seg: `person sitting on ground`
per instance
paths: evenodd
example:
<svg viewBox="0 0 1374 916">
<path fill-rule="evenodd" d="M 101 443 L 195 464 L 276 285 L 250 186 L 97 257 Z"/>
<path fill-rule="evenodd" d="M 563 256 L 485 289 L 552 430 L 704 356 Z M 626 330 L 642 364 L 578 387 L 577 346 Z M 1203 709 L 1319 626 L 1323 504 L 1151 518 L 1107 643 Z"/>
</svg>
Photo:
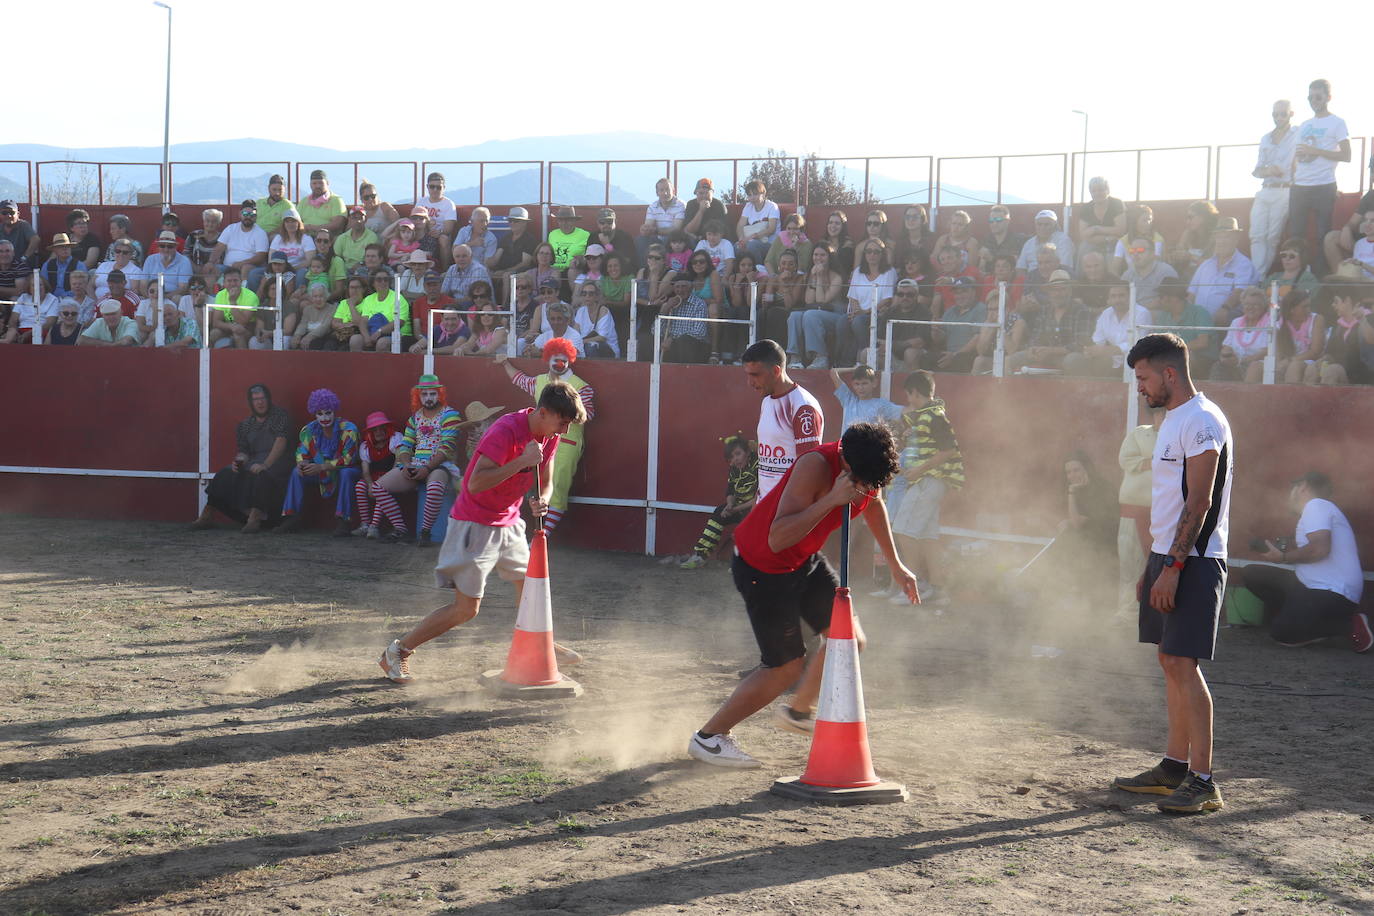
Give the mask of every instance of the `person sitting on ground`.
<svg viewBox="0 0 1374 916">
<path fill-rule="evenodd" d="M 1067 234 L 1060 230 L 1058 216 L 1053 210 L 1045 209 L 1037 212 L 1034 223 L 1036 233 L 1025 241 L 1018 257 L 1017 266 L 1018 275 L 1024 276 L 1036 268 L 1040 251 L 1046 243 L 1053 243 L 1061 265 L 1068 267 L 1074 263 L 1074 245 Z"/>
<path fill-rule="evenodd" d="M 333 236 L 342 233 L 346 222 L 344 200 L 330 190 L 327 175 L 323 170 L 317 169 L 311 172 L 309 180 L 310 193 L 299 200 L 296 209 L 301 214 L 306 231 L 312 234 L 320 228 L 328 229 Z"/>
<path fill-rule="evenodd" d="M 309 287 L 306 297 L 294 330 L 287 343 L 288 348 L 303 350 L 320 350 L 325 348 L 332 335 L 332 318 L 336 309 L 329 304 L 326 297 L 326 288 L 322 285 L 316 284 Z"/>
<path fill-rule="evenodd" d="M 726 501 L 714 509 L 694 547 L 691 555 L 681 562 L 679 568 L 686 570 L 701 569 L 720 547 L 732 528 L 747 515 L 757 501 L 758 481 L 758 461 L 756 444 L 746 438 L 742 432 L 723 438 L 725 459 L 729 468 L 726 486 Z"/>
<path fill-rule="evenodd" d="M 1181 338 L 1187 346 L 1191 371 L 1199 377 L 1209 377 L 1211 368 L 1215 360 L 1221 333 L 1215 326 L 1210 315 L 1200 306 L 1188 302 L 1187 286 L 1180 279 L 1171 278 L 1162 280 L 1157 290 L 1156 309 L 1152 315 L 1152 325 L 1164 327 Z"/>
<path fill-rule="evenodd" d="M 1276 343 L 1277 357 L 1275 379 L 1291 384 L 1302 384 L 1310 369 L 1318 363 L 1325 349 L 1327 337 L 1327 325 L 1324 317 L 1313 310 L 1307 293 L 1300 289 L 1293 289 L 1280 300 L 1281 321 Z"/>
<path fill-rule="evenodd" d="M 403 437 L 396 424 L 382 411 L 374 411 L 367 417 L 360 441 L 359 450 L 361 473 L 354 485 L 354 501 L 360 521 L 359 527 L 352 530 L 351 535 L 375 540 L 379 539 L 382 513 L 374 511 L 373 484 L 394 467 L 396 461 L 395 452 L 403 444 Z"/>
<path fill-rule="evenodd" d="M 586 284 L 581 289 L 579 306 L 573 317 L 572 324 L 581 335 L 587 358 L 600 359 L 619 359 L 621 352 L 615 318 L 610 309 L 603 303 L 601 288 L 595 284 Z"/>
<path fill-rule="evenodd" d="M 595 390 L 588 382 L 577 375 L 573 368 L 578 356 L 567 339 L 553 339 L 544 344 L 541 356 L 548 368 L 547 372 L 538 376 L 529 376 L 512 366 L 504 353 L 498 353 L 494 360 L 504 369 L 512 384 L 533 398 L 538 405 L 544 403 L 543 393 L 555 382 L 566 384 L 578 398 L 582 408 L 577 420 L 561 435 L 552 469 L 553 485 L 546 498 L 548 511 L 545 517 L 544 530 L 551 535 L 567 511 L 570 488 L 585 447 L 586 425 L 595 418 Z"/>
<path fill-rule="evenodd" d="M 384 540 L 391 542 L 407 540 L 408 530 L 394 495 L 423 489 L 422 507 L 419 512 L 419 534 L 415 544 L 420 548 L 433 546 L 431 535 L 450 482 L 461 477 L 461 471 L 456 463 L 459 457 L 460 412 L 447 403 L 447 390 L 435 374 L 421 375 L 411 392 L 411 415 L 407 421 L 401 444 L 395 450 L 395 466 L 373 484 L 371 492 L 376 502 L 376 511 L 385 515 L 393 530 Z"/>
<path fill-rule="evenodd" d="M 138 346 L 140 339 L 137 326 L 133 319 L 123 315 L 120 302 L 112 299 L 104 299 L 97 306 L 98 318 L 82 334 L 78 342 L 81 346 Z"/>
<path fill-rule="evenodd" d="M 979 271 L 981 252 L 980 243 L 971 231 L 972 219 L 965 210 L 957 210 L 952 214 L 949 231 L 937 239 L 932 256 L 939 262 L 942 251 L 954 248 L 956 256 L 956 265 L 959 272 L 969 267 Z"/>
<path fill-rule="evenodd" d="M 241 524 L 243 533 L 257 533 L 265 524 L 273 524 L 279 516 L 288 478 L 293 468 L 293 454 L 288 444 L 290 417 L 284 409 L 273 404 L 270 388 L 260 383 L 250 386 L 246 392 L 251 414 L 236 426 L 236 452 L 231 465 L 218 471 L 205 488 L 207 504 L 191 527 L 200 531 L 213 527 L 213 516 L 216 511 Z"/>
<path fill-rule="evenodd" d="M 302 527 L 301 513 L 308 480 L 316 482 L 321 500 L 335 499 L 335 537 L 345 537 L 350 534 L 353 488 L 361 473 L 356 465 L 360 438 L 357 425 L 336 415 L 340 406 L 339 398 L 330 389 L 322 388 L 310 392 L 306 408 L 315 418 L 300 430 L 295 456 L 295 467 L 287 480 L 287 487 L 282 506 L 283 523 L 273 530 L 278 533 L 294 533 Z"/>
<path fill-rule="evenodd" d="M 472 314 L 470 332 L 467 341 L 455 348 L 454 353 L 461 356 L 491 356 L 497 353 L 507 351 L 508 331 L 495 303 L 491 301 L 489 289 L 486 284 L 480 281 L 472 286 L 475 310 Z"/>
<path fill-rule="evenodd" d="M 944 581 L 943 554 L 940 544 L 940 507 L 948 490 L 962 488 L 965 480 L 963 459 L 943 401 L 935 396 L 935 377 L 927 370 L 917 370 L 908 374 L 904 381 L 909 410 L 903 414 L 904 432 L 900 457 L 900 476 L 905 480 L 904 491 L 894 509 L 892 527 L 900 556 L 909 562 L 916 577 L 923 604 L 936 606 L 948 602 L 940 585 Z M 899 591 L 890 598 L 894 604 L 906 596 Z"/>
<path fill-rule="evenodd" d="M 1091 343 L 1095 327 L 1094 316 L 1074 298 L 1072 279 L 1067 271 L 1059 270 L 1052 275 L 1046 286 L 1046 303 L 1042 305 L 1039 298 L 1028 295 L 1022 300 L 1019 311 L 1024 315 L 1035 317 L 1026 349 L 1013 352 L 1009 360 L 1010 371 L 1016 372 L 1026 367 L 1057 369 L 1062 367 L 1066 355 L 1080 352 Z"/>
<path fill-rule="evenodd" d="M 1291 484 L 1288 507 L 1299 516 L 1292 547 L 1269 540 L 1257 541 L 1266 549 L 1255 553 L 1270 563 L 1294 563 L 1294 570 L 1251 563 L 1242 570 L 1243 585 L 1261 599 L 1272 638 L 1282 645 L 1293 647 L 1307 646 L 1330 637 L 1350 635 L 1355 652 L 1368 652 L 1374 643 L 1368 615 L 1360 610 L 1364 577 L 1353 530 L 1347 518 L 1332 500 L 1333 486 L 1328 475 L 1310 470 Z"/>
<path fill-rule="evenodd" d="M 1214 381 L 1242 381 L 1257 383 L 1262 382 L 1265 358 L 1268 352 L 1270 336 L 1268 330 L 1271 326 L 1268 297 L 1263 289 L 1253 286 L 1245 290 L 1241 298 L 1242 314 L 1231 322 L 1222 343 L 1219 355 L 1210 377 Z"/>
<path fill-rule="evenodd" d="M 1189 294 L 1193 301 L 1204 308 L 1220 325 L 1229 322 L 1245 288 L 1254 287 L 1260 278 L 1249 258 L 1237 250 L 1242 233 L 1235 218 L 1220 219 L 1213 233 L 1213 256 L 1200 264 L 1193 275 L 1189 287 Z"/>
<path fill-rule="evenodd" d="M 161 315 L 164 332 L 164 342 L 162 346 L 169 349 L 198 349 L 202 344 L 199 328 L 195 319 L 182 313 L 174 300 L 165 299 L 161 308 Z M 155 329 L 150 329 L 142 343 L 142 347 L 153 347 L 157 346 Z M 157 308 L 156 298 L 148 300 L 151 308 Z"/>
<path fill-rule="evenodd" d="M 1107 306 L 1098 317 L 1090 344 L 1079 352 L 1065 355 L 1062 365 L 1065 373 L 1071 375 L 1105 377 L 1119 376 L 1123 369 L 1125 356 L 1137 338 L 1145 335 L 1132 329 L 1129 289 L 1125 282 L 1115 281 L 1106 287 Z M 1136 304 L 1134 323 L 1137 328 L 1152 323 L 1151 313 L 1141 305 Z"/>
<path fill-rule="evenodd" d="M 571 206 L 561 206 L 556 213 L 557 227 L 549 232 L 547 240 L 552 248 L 554 257 L 552 266 L 560 272 L 567 271 L 574 259 L 583 255 L 590 243 L 590 233 L 578 225 L 579 217 L 575 208 Z"/>
<path fill-rule="evenodd" d="M 579 329 L 571 324 L 572 310 L 568 304 L 558 301 L 541 307 L 548 329 L 541 332 L 526 346 L 523 355 L 528 358 L 542 357 L 550 342 L 556 339 L 565 339 L 579 358 L 586 356 L 585 344 Z"/>
</svg>

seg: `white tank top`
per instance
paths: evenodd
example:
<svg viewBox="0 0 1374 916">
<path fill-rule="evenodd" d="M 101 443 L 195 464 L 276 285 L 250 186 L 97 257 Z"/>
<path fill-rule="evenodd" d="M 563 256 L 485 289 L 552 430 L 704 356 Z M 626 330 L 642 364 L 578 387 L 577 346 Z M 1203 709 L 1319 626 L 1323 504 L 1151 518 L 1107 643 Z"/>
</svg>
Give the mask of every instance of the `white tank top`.
<svg viewBox="0 0 1374 916">
<path fill-rule="evenodd" d="M 805 389 L 798 385 L 780 397 L 763 397 L 757 431 L 759 460 L 758 469 L 758 497 L 760 501 L 779 482 L 799 456 L 815 448 L 821 443 L 823 432 L 823 414 L 818 400 Z"/>
</svg>

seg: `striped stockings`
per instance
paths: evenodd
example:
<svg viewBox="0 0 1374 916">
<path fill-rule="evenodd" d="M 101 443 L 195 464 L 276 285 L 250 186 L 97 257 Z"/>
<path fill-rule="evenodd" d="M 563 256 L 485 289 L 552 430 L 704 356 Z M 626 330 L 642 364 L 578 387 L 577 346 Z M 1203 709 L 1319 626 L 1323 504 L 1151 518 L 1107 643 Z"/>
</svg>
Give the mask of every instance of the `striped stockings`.
<svg viewBox="0 0 1374 916">
<path fill-rule="evenodd" d="M 407 530 L 402 513 L 394 497 L 378 482 L 374 482 L 371 486 L 371 493 L 376 503 L 376 510 L 378 514 L 384 514 L 394 530 L 398 533 L 404 534 Z"/>
</svg>

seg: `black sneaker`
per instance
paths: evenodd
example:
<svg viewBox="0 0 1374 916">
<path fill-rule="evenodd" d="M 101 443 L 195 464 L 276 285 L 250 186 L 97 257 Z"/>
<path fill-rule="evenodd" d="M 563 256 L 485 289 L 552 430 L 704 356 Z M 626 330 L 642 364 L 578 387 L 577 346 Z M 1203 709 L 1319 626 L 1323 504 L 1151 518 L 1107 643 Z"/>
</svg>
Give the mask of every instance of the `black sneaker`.
<svg viewBox="0 0 1374 916">
<path fill-rule="evenodd" d="M 434 543 L 431 536 L 431 531 L 427 529 L 421 529 L 415 542 L 417 547 L 421 548 L 432 547 Z"/>
<path fill-rule="evenodd" d="M 1204 780 L 1191 772 L 1179 787 L 1166 798 L 1156 804 L 1160 809 L 1167 812 L 1186 813 L 1194 813 L 1223 809 L 1224 803 L 1220 791 L 1213 780 Z"/>
<path fill-rule="evenodd" d="M 1172 775 L 1163 769 L 1161 765 L 1157 765 L 1133 777 L 1117 777 L 1112 784 L 1114 788 L 1141 794 L 1171 795 L 1184 781 L 1186 774 Z"/>
</svg>

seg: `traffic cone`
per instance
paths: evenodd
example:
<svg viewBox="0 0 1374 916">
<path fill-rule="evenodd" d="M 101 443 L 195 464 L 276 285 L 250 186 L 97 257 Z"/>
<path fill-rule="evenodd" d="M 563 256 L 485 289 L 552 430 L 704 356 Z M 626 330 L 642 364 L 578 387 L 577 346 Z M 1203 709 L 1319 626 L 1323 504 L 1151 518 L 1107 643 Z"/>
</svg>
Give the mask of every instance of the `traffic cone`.
<svg viewBox="0 0 1374 916">
<path fill-rule="evenodd" d="M 480 681 L 488 689 L 504 695 L 531 698 L 559 698 L 581 696 L 581 685 L 559 672 L 555 655 L 552 631 L 552 611 L 547 559 L 547 536 L 542 527 L 533 538 L 513 636 L 504 670 L 491 670 L 481 674 Z"/>
<path fill-rule="evenodd" d="M 867 735 L 858 651 L 854 635 L 852 604 L 848 587 L 839 587 L 836 592 L 826 644 L 826 655 L 815 724 L 807 767 L 802 777 L 789 777 L 775 781 L 771 790 L 774 794 L 830 805 L 882 804 L 907 801 L 908 793 L 904 786 L 882 780 L 874 773 Z"/>
</svg>

